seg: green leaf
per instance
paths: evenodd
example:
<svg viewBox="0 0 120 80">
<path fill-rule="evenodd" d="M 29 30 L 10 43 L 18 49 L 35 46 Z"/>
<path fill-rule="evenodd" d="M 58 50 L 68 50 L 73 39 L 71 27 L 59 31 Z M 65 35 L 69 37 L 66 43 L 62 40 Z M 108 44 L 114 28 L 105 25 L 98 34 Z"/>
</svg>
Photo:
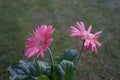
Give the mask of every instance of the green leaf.
<svg viewBox="0 0 120 80">
<path fill-rule="evenodd" d="M 75 63 L 78 57 L 77 50 L 73 49 L 67 49 L 69 50 L 65 50 L 63 55 L 59 56 L 56 56 L 57 63 L 59 63 L 63 60 L 68 60 L 73 62 L 74 63 Z"/>
<path fill-rule="evenodd" d="M 66 60 L 62 60 L 64 61 L 60 62 L 60 64 L 65 72 L 64 79 L 65 80 L 72 80 L 72 78 L 74 74 L 75 70 L 75 66 L 74 66 L 73 62 Z"/>
<path fill-rule="evenodd" d="M 63 80 L 63 78 L 65 74 L 65 72 L 61 66 L 62 65 L 56 64 L 54 67 L 52 74 L 52 76 L 53 80 Z"/>
<path fill-rule="evenodd" d="M 41 76 L 36 80 L 49 80 L 47 76 L 43 75 Z"/>
<path fill-rule="evenodd" d="M 75 67 L 73 63 L 73 62 L 67 60 L 63 60 L 59 63 L 61 64 L 56 64 L 54 67 L 52 75 L 53 80 L 74 80 L 72 79 L 75 71 Z"/>
<path fill-rule="evenodd" d="M 28 80 L 35 80 L 38 76 L 43 75 L 46 73 L 47 69 L 49 66 L 49 64 L 45 62 L 39 61 L 34 62 L 30 62 L 22 60 L 21 59 L 18 63 L 11 66 L 9 66 L 7 70 L 10 72 L 11 76 L 10 75 L 10 80 L 20 79 L 23 80 L 23 79 Z"/>
</svg>

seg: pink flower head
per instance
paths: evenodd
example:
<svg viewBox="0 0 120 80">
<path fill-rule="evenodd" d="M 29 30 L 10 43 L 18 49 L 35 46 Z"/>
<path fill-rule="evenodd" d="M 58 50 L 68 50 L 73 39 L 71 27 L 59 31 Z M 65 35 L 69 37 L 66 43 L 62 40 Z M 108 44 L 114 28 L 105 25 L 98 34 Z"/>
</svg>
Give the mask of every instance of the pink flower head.
<svg viewBox="0 0 120 80">
<path fill-rule="evenodd" d="M 33 56 L 39 57 L 38 56 L 44 57 L 44 51 L 46 51 L 47 47 L 48 47 L 52 44 L 51 43 L 53 40 L 51 37 L 55 29 L 51 28 L 53 27 L 49 25 L 50 26 L 44 25 L 39 26 L 34 32 L 33 30 L 33 36 L 31 36 L 27 39 L 25 47 L 25 55 L 28 59 L 29 58 Z"/>
<path fill-rule="evenodd" d="M 103 32 L 101 31 L 99 31 L 95 33 L 96 34 L 91 33 L 92 28 L 91 24 L 88 29 L 89 30 L 85 30 L 85 26 L 83 22 L 77 22 L 77 23 L 76 27 L 71 26 L 70 35 L 71 36 L 76 36 L 76 37 L 80 36 L 82 40 L 84 40 L 85 41 L 84 46 L 84 52 L 88 51 L 90 49 L 94 52 L 98 53 L 97 52 L 97 47 L 103 46 L 102 45 L 102 44 L 98 42 L 99 35 Z"/>
</svg>

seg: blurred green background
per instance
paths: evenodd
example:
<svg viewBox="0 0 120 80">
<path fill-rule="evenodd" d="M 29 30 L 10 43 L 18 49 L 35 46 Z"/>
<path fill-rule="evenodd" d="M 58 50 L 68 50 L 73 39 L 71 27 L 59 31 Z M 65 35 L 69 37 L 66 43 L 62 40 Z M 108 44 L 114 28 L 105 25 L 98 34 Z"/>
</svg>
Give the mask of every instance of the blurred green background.
<svg viewBox="0 0 120 80">
<path fill-rule="evenodd" d="M 84 21 L 87 29 L 90 24 L 93 25 L 93 33 L 95 33 L 95 31 L 102 30 L 103 32 L 100 39 L 100 43 L 101 41 L 103 45 L 99 50 L 99 54 L 95 54 L 91 53 L 83 54 L 78 67 L 77 72 L 77 80 L 120 80 L 120 27 L 120 1 L 118 0 L 0 0 L 0 80 L 8 80 L 9 75 L 7 71 L 6 70 L 10 64 L 16 62 L 20 59 L 25 59 L 24 54 L 24 44 L 26 39 L 32 31 L 32 29 L 38 28 L 36 27 L 41 24 L 53 25 L 56 30 L 53 36 L 54 40 L 52 44 L 51 48 L 53 52 L 54 56 L 60 54 L 66 49 L 72 48 L 77 50 L 80 51 L 80 46 L 81 44 L 77 42 L 76 41 L 75 39 L 70 37 L 69 34 L 69 29 L 71 25 L 75 25 L 76 21 Z"/>
</svg>

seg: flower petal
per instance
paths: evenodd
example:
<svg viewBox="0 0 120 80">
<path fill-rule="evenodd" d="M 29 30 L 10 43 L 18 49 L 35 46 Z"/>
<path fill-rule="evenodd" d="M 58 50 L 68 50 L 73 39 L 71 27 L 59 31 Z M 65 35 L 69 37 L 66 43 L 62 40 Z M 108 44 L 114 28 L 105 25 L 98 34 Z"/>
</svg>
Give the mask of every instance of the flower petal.
<svg viewBox="0 0 120 80">
<path fill-rule="evenodd" d="M 96 41 L 95 42 L 100 48 L 102 45 L 100 42 Z"/>
<path fill-rule="evenodd" d="M 85 27 L 83 22 L 75 22 L 77 23 L 77 27 L 82 31 L 85 31 Z"/>
<path fill-rule="evenodd" d="M 80 31 L 76 28 L 72 26 L 71 25 L 70 36 L 80 36 Z"/>
<path fill-rule="evenodd" d="M 90 33 L 92 29 L 92 25 L 90 25 L 88 29 L 88 33 Z"/>
<path fill-rule="evenodd" d="M 96 53 L 97 53 L 97 48 L 95 44 L 96 43 L 91 42 L 92 46 L 92 51 Z"/>
<path fill-rule="evenodd" d="M 102 32 L 103 31 L 99 31 L 94 34 L 95 36 L 99 36 Z"/>
</svg>

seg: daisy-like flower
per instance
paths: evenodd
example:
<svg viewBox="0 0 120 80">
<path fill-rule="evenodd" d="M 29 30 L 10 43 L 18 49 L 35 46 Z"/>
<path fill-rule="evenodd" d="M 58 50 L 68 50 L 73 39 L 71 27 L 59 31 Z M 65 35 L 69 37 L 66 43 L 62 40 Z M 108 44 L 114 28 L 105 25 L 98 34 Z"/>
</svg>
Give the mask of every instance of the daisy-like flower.
<svg viewBox="0 0 120 80">
<path fill-rule="evenodd" d="M 50 26 L 44 25 L 39 26 L 34 32 L 33 30 L 33 35 L 28 38 L 27 39 L 25 47 L 25 56 L 28 58 L 33 57 L 31 56 L 40 57 L 38 56 L 44 57 L 44 51 L 46 51 L 47 47 L 49 47 L 50 46 L 52 41 L 53 41 L 52 35 L 55 29 L 51 28 L 53 27 L 49 25 Z"/>
<path fill-rule="evenodd" d="M 85 30 L 85 26 L 83 22 L 77 22 L 77 23 L 76 27 L 72 26 L 71 25 L 70 36 L 74 36 L 79 37 L 80 36 L 82 40 L 86 41 L 84 43 L 84 52 L 88 51 L 90 48 L 92 51 L 97 53 L 97 47 L 101 47 L 102 45 L 99 41 L 98 43 L 98 39 L 99 37 L 102 32 L 103 31 L 99 31 L 95 33 L 96 34 L 91 33 L 92 28 L 91 24 L 88 29 L 89 30 Z"/>
</svg>

